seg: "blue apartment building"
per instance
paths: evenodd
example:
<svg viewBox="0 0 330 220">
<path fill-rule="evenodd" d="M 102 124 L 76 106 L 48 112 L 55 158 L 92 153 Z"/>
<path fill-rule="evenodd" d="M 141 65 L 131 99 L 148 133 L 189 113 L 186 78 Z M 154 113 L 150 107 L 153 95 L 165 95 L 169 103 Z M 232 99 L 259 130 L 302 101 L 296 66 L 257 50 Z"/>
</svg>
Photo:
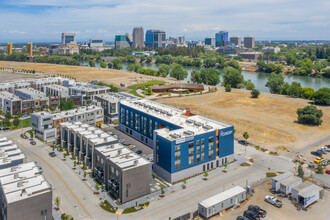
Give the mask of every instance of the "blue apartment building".
<svg viewBox="0 0 330 220">
<path fill-rule="evenodd" d="M 154 162 L 153 168 L 155 173 L 167 181 L 172 183 L 220 166 L 233 161 L 234 145 L 234 126 L 191 113 L 190 110 L 182 110 L 148 100 L 142 100 L 124 100 L 119 102 L 119 129 L 153 148 Z"/>
</svg>

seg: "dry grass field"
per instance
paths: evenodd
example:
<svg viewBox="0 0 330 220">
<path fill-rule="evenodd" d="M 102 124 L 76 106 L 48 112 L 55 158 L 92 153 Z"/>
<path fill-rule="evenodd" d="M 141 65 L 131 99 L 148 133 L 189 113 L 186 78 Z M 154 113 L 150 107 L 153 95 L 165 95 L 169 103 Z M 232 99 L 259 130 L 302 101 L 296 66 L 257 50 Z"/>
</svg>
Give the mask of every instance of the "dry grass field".
<svg viewBox="0 0 330 220">
<path fill-rule="evenodd" d="M 250 98 L 250 94 L 240 91 L 234 91 L 227 93 L 221 90 L 215 93 L 186 97 L 166 99 L 158 100 L 159 102 L 181 108 L 189 108 L 195 113 L 234 125 L 236 130 L 236 137 L 242 138 L 243 132 L 247 131 L 250 136 L 249 140 L 254 143 L 265 146 L 270 150 L 275 150 L 279 146 L 286 146 L 298 148 L 301 146 L 318 139 L 322 135 L 330 134 L 330 108 L 318 107 L 323 110 L 323 124 L 320 126 L 307 126 L 296 123 L 297 117 L 296 110 L 307 105 L 303 103 L 296 102 L 292 99 L 274 95 L 275 97 L 261 96 L 257 99 Z"/>
<path fill-rule="evenodd" d="M 48 64 L 36 64 L 32 63 L 20 62 L 0 61 L 0 66 L 2 67 L 18 69 L 33 69 L 37 71 L 41 71 L 46 74 L 61 74 L 67 76 L 75 77 L 79 81 L 87 82 L 93 80 L 98 80 L 119 87 L 121 82 L 128 86 L 139 83 L 143 83 L 150 80 L 155 79 L 159 79 L 159 77 L 147 76 L 126 71 L 121 71 L 110 69 L 100 69 L 95 67 L 75 66 L 64 65 Z M 173 80 L 167 79 L 162 78 L 162 79 L 173 83 Z"/>
</svg>

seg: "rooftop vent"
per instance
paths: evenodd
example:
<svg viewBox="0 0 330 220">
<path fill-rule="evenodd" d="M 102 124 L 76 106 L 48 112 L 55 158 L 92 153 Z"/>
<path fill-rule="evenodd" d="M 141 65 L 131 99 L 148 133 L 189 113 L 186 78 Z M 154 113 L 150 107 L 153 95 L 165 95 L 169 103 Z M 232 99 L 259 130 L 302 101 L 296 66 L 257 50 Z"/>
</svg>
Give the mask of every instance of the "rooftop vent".
<svg viewBox="0 0 330 220">
<path fill-rule="evenodd" d="M 18 177 L 18 173 L 15 173 L 14 175 L 14 179 L 17 179 Z"/>
<path fill-rule="evenodd" d="M 21 181 L 17 183 L 17 187 L 22 187 L 24 182 L 22 181 Z"/>
<path fill-rule="evenodd" d="M 207 130 L 213 129 L 213 127 L 209 125 L 204 125 L 203 128 Z"/>
<path fill-rule="evenodd" d="M 119 149 L 118 151 L 118 155 L 120 155 L 122 153 L 122 149 Z"/>
<path fill-rule="evenodd" d="M 138 165 L 138 160 L 134 160 L 134 164 L 135 166 Z"/>
<path fill-rule="evenodd" d="M 194 124 L 195 126 L 200 127 L 203 125 L 201 122 L 199 122 L 195 121 Z"/>
<path fill-rule="evenodd" d="M 190 119 L 187 119 L 186 122 L 190 124 L 194 123 L 194 121 Z"/>
<path fill-rule="evenodd" d="M 13 167 L 11 167 L 11 172 L 13 172 L 19 167 L 15 166 Z"/>
<path fill-rule="evenodd" d="M 20 196 L 23 196 L 27 194 L 26 190 L 24 189 L 22 189 Z"/>
<path fill-rule="evenodd" d="M 190 131 L 184 131 L 184 134 L 187 135 L 194 135 L 194 132 Z"/>
</svg>

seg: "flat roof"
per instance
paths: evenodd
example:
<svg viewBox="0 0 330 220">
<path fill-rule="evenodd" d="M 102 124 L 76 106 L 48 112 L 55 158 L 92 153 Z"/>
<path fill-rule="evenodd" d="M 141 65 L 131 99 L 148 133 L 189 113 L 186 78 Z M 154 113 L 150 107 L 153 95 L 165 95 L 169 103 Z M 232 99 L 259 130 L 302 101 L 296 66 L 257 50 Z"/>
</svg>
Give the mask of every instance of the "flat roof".
<svg viewBox="0 0 330 220">
<path fill-rule="evenodd" d="M 324 189 L 314 184 L 313 184 L 307 187 L 303 190 L 298 193 L 298 195 L 305 198 L 308 197 L 312 196 L 315 192 L 315 191 L 319 191 L 318 192 Z"/>
<path fill-rule="evenodd" d="M 201 205 L 206 208 L 210 207 L 226 200 L 232 197 L 241 193 L 245 192 L 247 191 L 243 188 L 239 186 L 236 186 L 232 188 L 218 194 L 211 197 L 200 202 L 198 203 Z"/>
<path fill-rule="evenodd" d="M 13 100 L 13 101 L 17 100 L 21 100 L 19 97 L 14 94 L 7 91 L 1 91 L 0 94 L 0 98 Z"/>
<path fill-rule="evenodd" d="M 1 137 L 0 139 L 0 143 L 3 142 L 7 141 L 9 139 L 6 137 Z"/>
<path fill-rule="evenodd" d="M 97 151 L 113 163 L 114 163 L 123 170 L 126 170 L 132 168 L 149 164 L 151 164 L 151 162 L 150 162 L 144 158 L 138 155 L 120 143 L 116 143 L 114 144 L 98 147 L 95 150 Z"/>
<path fill-rule="evenodd" d="M 32 88 L 20 88 L 22 89 L 17 89 L 14 91 L 19 91 L 26 94 L 34 95 L 38 94 L 36 95 L 42 95 L 46 97 L 46 94 L 43 92 L 36 90 Z"/>
<path fill-rule="evenodd" d="M 156 131 L 159 135 L 171 140 L 175 140 L 184 137 L 192 136 L 209 132 L 225 128 L 231 127 L 231 125 L 208 118 L 195 114 L 186 112 L 188 110 L 183 110 L 166 105 L 149 100 L 143 99 L 139 100 L 122 100 L 120 103 L 127 106 L 155 117 L 165 121 L 171 124 L 181 127 L 183 129 L 178 129 L 170 131 L 167 129 L 160 129 Z"/>
<path fill-rule="evenodd" d="M 291 177 L 295 176 L 290 172 L 286 172 L 282 174 L 275 177 L 273 177 L 273 180 L 277 181 L 281 181 L 290 177 Z"/>
<path fill-rule="evenodd" d="M 302 179 L 296 176 L 293 176 L 293 177 L 286 180 L 280 183 L 286 186 L 288 186 L 301 180 Z"/>
<path fill-rule="evenodd" d="M 308 187 L 312 185 L 313 185 L 313 183 L 307 181 L 303 182 L 303 183 L 298 185 L 298 186 L 293 187 L 293 190 L 294 188 L 297 192 L 298 190 L 298 193 Z"/>
<path fill-rule="evenodd" d="M 49 88 L 56 90 L 64 90 L 69 91 L 69 88 L 61 85 L 56 84 L 53 84 L 49 85 L 45 85 L 42 87 Z"/>
<path fill-rule="evenodd" d="M 111 101 L 116 102 L 120 100 L 123 100 L 138 99 L 137 97 L 126 93 L 121 92 L 117 93 L 114 93 L 110 92 L 108 93 L 95 95 L 95 97 L 97 97 L 108 101 L 111 102 Z"/>
<path fill-rule="evenodd" d="M 20 164 L 16 166 L 11 167 L 2 169 L 0 169 L 0 178 L 10 175 L 13 175 L 15 173 L 19 173 L 27 171 L 32 169 L 37 166 L 36 162 L 28 162 L 26 163 Z"/>
</svg>

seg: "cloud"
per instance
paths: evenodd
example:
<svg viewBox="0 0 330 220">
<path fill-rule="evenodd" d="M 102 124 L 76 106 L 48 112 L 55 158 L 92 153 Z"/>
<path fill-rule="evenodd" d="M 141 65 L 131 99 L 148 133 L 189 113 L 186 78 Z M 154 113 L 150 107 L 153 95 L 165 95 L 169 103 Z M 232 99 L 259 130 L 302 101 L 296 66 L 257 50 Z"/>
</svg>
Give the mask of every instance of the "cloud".
<svg viewBox="0 0 330 220">
<path fill-rule="evenodd" d="M 26 32 L 22 31 L 14 30 L 11 30 L 7 31 L 7 33 L 12 34 L 26 34 Z"/>
<path fill-rule="evenodd" d="M 329 0 L 316 0 L 312 1 L 302 0 L 234 0 L 230 1 L 206 0 L 202 2 L 198 0 L 169 0 L 165 1 L 155 0 L 145 0 L 141 1 L 133 0 L 69 0 L 5 0 L 0 10 L 0 19 L 7 22 L 0 23 L 0 28 L 5 31 L 0 34 L 0 39 L 8 40 L 12 39 L 24 41 L 32 40 L 55 41 L 60 41 L 60 34 L 74 30 L 77 34 L 78 41 L 94 38 L 98 38 L 113 42 L 114 35 L 131 32 L 134 26 L 142 26 L 146 29 L 154 28 L 166 30 L 168 36 L 176 36 L 185 35 L 187 39 L 201 39 L 212 36 L 219 30 L 227 30 L 231 36 L 236 35 L 243 36 L 252 35 L 259 39 L 276 39 L 280 38 L 293 39 L 301 38 L 301 32 L 305 39 L 330 39 L 330 16 L 329 12 L 330 4 Z M 15 36 L 9 33 L 13 28 L 29 35 L 29 40 L 21 34 Z M 55 36 L 52 32 L 59 33 Z"/>
</svg>

